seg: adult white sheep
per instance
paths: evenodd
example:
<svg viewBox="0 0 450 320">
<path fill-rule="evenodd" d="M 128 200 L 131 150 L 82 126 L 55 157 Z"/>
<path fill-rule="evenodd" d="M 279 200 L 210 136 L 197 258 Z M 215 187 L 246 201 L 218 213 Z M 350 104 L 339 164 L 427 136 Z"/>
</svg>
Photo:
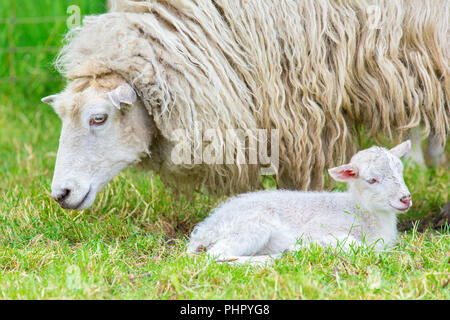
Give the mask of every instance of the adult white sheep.
<svg viewBox="0 0 450 320">
<path fill-rule="evenodd" d="M 412 204 L 411 196 L 403 178 L 403 166 L 399 158 L 411 150 L 411 142 L 407 141 L 390 150 L 378 147 L 373 147 L 356 153 L 349 163 L 329 170 L 330 175 L 336 180 L 347 182 L 349 192 L 306 192 L 281 190 L 253 192 L 232 198 L 215 209 L 207 219 L 194 228 L 188 246 L 188 253 L 205 251 L 216 258 L 241 262 L 263 262 L 279 256 L 284 250 L 291 250 L 314 243 L 319 245 L 336 247 L 338 245 L 347 250 L 354 246 L 365 244 L 372 245 L 378 250 L 392 246 L 397 238 L 396 214 L 406 212 Z"/>
<path fill-rule="evenodd" d="M 65 207 L 85 208 L 91 205 L 97 192 L 120 170 L 139 161 L 159 173 L 163 181 L 178 186 L 206 186 L 210 191 L 231 192 L 247 191 L 259 187 L 259 164 L 175 163 L 171 156 L 178 143 L 172 132 L 185 128 L 187 139 L 195 141 L 195 125 L 221 133 L 211 147 L 220 154 L 225 146 L 226 129 L 277 129 L 279 134 L 279 166 L 277 181 L 282 188 L 319 189 L 323 188 L 325 168 L 347 159 L 355 151 L 355 132 L 362 126 L 374 137 L 385 135 L 395 141 L 410 129 L 423 125 L 425 135 L 431 134 L 440 147 L 445 144 L 449 127 L 447 103 L 450 92 L 447 36 L 450 4 L 447 0 L 423 1 L 368 1 L 352 0 L 337 2 L 329 0 L 307 1 L 238 0 L 208 1 L 115 1 L 111 2 L 118 12 L 85 18 L 83 26 L 72 31 L 57 60 L 58 69 L 71 81 L 63 93 L 43 99 L 62 115 L 63 127 L 51 194 Z M 118 111 L 121 102 L 134 105 Z M 370 15 L 371 5 L 377 5 L 375 17 Z M 203 148 L 194 148 L 195 155 Z M 146 127 L 146 132 L 137 132 Z"/>
</svg>

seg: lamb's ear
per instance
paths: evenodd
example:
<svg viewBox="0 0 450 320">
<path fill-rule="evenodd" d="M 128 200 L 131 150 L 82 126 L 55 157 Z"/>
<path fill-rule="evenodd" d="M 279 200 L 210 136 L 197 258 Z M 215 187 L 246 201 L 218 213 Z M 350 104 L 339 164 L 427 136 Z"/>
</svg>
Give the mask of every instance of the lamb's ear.
<svg viewBox="0 0 450 320">
<path fill-rule="evenodd" d="M 391 153 L 396 156 L 400 158 L 404 156 L 406 154 L 411 151 L 411 142 L 412 141 L 408 140 L 404 142 L 391 149 L 390 150 Z"/>
<path fill-rule="evenodd" d="M 328 169 L 328 171 L 331 177 L 333 177 L 336 181 L 347 182 L 352 179 L 356 179 L 359 175 L 359 171 L 357 167 L 355 165 L 351 164 L 345 164 L 338 167 L 333 167 L 335 168 Z"/>
<path fill-rule="evenodd" d="M 134 103 L 136 101 L 137 97 L 135 90 L 128 84 L 124 83 L 112 91 L 108 93 L 108 96 L 113 105 L 117 108 L 120 109 L 121 102 L 122 103 L 128 104 L 130 105 Z"/>
<path fill-rule="evenodd" d="M 54 105 L 55 107 L 55 103 L 59 95 L 57 94 L 53 95 L 52 95 L 42 98 L 41 101 L 53 107 Z"/>
</svg>

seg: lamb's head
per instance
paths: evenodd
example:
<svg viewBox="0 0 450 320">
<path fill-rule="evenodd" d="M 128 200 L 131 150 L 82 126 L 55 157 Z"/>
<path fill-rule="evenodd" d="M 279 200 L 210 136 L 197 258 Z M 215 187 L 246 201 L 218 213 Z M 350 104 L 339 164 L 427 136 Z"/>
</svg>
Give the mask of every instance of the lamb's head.
<svg viewBox="0 0 450 320">
<path fill-rule="evenodd" d="M 116 175 L 122 170 L 138 162 L 145 156 L 149 154 L 152 128 L 150 118 L 144 107 L 139 101 L 132 87 L 125 82 L 116 80 L 111 83 L 102 84 L 94 80 L 81 80 L 72 82 L 62 93 L 41 99 L 46 103 L 52 105 L 62 121 L 62 129 L 52 185 L 52 196 L 63 208 L 76 209 L 85 209 L 92 205 L 98 192 Z"/>
<path fill-rule="evenodd" d="M 402 143 L 390 150 L 375 146 L 357 153 L 352 158 L 349 164 L 329 169 L 329 173 L 335 180 L 340 181 L 347 182 L 349 190 L 365 209 L 377 212 L 405 212 L 411 207 L 412 203 L 410 194 L 403 177 L 403 164 L 399 159 L 411 150 L 411 143 L 409 140 Z"/>
</svg>

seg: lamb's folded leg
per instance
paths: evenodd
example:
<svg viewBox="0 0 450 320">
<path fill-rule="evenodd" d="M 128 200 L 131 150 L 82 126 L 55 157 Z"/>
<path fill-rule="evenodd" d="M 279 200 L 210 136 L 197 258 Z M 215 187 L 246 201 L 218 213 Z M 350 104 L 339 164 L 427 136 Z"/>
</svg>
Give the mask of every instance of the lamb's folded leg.
<svg viewBox="0 0 450 320">
<path fill-rule="evenodd" d="M 207 251 L 208 255 L 215 256 L 219 258 L 225 257 L 244 256 L 250 256 L 255 255 L 263 249 L 270 239 L 271 235 L 270 230 L 257 230 L 256 228 L 252 228 L 246 232 L 236 233 L 225 238 L 223 238 L 214 243 Z"/>
<path fill-rule="evenodd" d="M 252 264 L 257 264 L 264 263 L 272 258 L 268 256 L 256 256 L 267 244 L 271 237 L 271 230 L 268 228 L 250 228 L 247 231 L 233 234 L 221 239 L 208 249 L 207 254 L 216 259 L 217 262 L 244 263 L 250 262 Z"/>
</svg>

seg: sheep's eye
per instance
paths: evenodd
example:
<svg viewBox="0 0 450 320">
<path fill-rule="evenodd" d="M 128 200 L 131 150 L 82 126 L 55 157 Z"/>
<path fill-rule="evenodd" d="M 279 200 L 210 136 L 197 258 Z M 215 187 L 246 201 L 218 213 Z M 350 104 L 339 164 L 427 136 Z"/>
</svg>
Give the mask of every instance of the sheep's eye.
<svg viewBox="0 0 450 320">
<path fill-rule="evenodd" d="M 374 184 L 379 182 L 377 179 L 373 178 L 366 181 L 370 184 Z"/>
<path fill-rule="evenodd" d="M 92 127 L 93 126 L 104 124 L 108 117 L 107 114 L 94 114 L 96 115 L 92 115 L 90 119 L 89 123 Z"/>
</svg>

